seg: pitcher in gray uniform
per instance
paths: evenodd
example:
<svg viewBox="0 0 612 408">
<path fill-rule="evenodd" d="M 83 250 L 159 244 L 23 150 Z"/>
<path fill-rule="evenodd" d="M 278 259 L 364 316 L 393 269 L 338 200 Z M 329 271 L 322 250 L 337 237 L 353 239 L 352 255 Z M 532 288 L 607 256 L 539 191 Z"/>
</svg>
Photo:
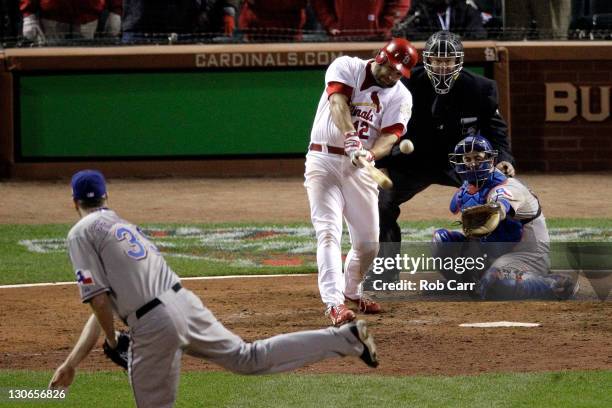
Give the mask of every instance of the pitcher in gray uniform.
<svg viewBox="0 0 612 408">
<path fill-rule="evenodd" d="M 128 358 L 128 372 L 137 407 L 171 407 L 175 402 L 183 353 L 207 359 L 236 373 L 249 374 L 261 374 L 288 371 L 326 358 L 344 356 L 358 356 L 372 368 L 378 365 L 374 341 L 363 320 L 341 327 L 284 334 L 248 344 L 223 326 L 192 292 L 182 287 L 179 277 L 173 272 L 157 249 L 136 226 L 121 218 L 107 206 L 106 182 L 100 171 L 82 170 L 72 177 L 72 190 L 75 207 L 81 218 L 68 234 L 68 248 L 83 302 L 90 304 L 94 312 L 85 325 L 77 344 L 64 362 L 56 371 L 49 386 L 66 388 L 73 382 L 76 366 L 91 352 L 102 330 L 109 345 L 114 348 L 117 344 L 114 322 L 114 313 L 130 327 L 131 340 Z"/>
</svg>

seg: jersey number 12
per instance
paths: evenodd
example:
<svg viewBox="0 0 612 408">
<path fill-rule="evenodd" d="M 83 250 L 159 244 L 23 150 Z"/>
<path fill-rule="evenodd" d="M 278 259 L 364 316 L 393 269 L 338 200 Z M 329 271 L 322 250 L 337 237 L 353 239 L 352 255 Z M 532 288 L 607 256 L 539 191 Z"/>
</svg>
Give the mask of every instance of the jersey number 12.
<svg viewBox="0 0 612 408">
<path fill-rule="evenodd" d="M 356 120 L 353 125 L 357 132 L 360 139 L 366 139 L 366 141 L 369 137 L 368 133 L 369 129 L 369 125 L 367 122 Z"/>
</svg>

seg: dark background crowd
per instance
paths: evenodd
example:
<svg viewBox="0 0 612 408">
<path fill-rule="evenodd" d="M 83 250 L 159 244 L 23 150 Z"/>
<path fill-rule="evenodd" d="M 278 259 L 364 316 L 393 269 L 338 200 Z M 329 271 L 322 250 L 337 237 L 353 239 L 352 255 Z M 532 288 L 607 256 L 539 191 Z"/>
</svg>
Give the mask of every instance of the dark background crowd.
<svg viewBox="0 0 612 408">
<path fill-rule="evenodd" d="M 3 47 L 56 45 L 170 43 L 324 41 L 381 41 L 396 35 L 413 40 L 424 40 L 433 32 L 446 29 L 459 34 L 466 40 L 525 40 L 612 39 L 612 0 L 248 0 L 0 0 L 0 39 Z"/>
</svg>

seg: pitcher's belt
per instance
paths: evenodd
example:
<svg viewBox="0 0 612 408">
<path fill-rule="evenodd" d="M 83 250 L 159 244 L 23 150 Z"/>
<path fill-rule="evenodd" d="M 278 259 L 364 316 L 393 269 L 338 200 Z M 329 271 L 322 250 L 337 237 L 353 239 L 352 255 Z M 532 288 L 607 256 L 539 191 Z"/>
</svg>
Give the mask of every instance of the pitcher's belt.
<svg viewBox="0 0 612 408">
<path fill-rule="evenodd" d="M 160 299 L 158 298 L 154 298 L 154 299 L 144 305 L 137 310 L 136 310 L 135 314 L 137 319 L 139 319 L 157 306 L 162 303 Z M 183 286 L 179 283 L 174 284 L 171 289 L 175 292 L 178 292 L 182 287 Z"/>
<path fill-rule="evenodd" d="M 142 317 L 162 303 L 158 296 L 142 306 L 134 312 L 129 315 L 124 319 L 124 323 L 129 325 Z M 171 290 L 175 292 L 179 292 L 182 288 L 181 282 L 178 282 L 172 286 Z"/>
</svg>

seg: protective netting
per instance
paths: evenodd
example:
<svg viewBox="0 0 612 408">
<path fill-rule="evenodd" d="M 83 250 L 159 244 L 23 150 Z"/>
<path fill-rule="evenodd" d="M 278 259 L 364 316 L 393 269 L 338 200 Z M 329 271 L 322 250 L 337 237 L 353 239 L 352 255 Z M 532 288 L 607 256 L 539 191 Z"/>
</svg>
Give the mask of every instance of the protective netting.
<svg viewBox="0 0 612 408">
<path fill-rule="evenodd" d="M 20 35 L 13 35 L 0 37 L 0 47 L 5 48 L 39 47 L 44 46 L 73 46 L 78 47 L 146 45 L 199 44 L 230 43 L 249 43 L 302 42 L 306 43 L 329 42 L 383 41 L 389 39 L 391 35 L 373 35 L 367 30 L 351 30 L 350 34 L 336 37 L 328 35 L 325 31 L 317 30 L 295 30 L 267 28 L 246 32 L 236 31 L 232 36 L 228 36 L 221 32 L 186 33 L 164 32 L 131 33 L 128 37 L 120 37 L 110 36 L 103 33 L 97 33 L 93 39 L 82 38 L 70 32 L 59 32 L 56 37 L 48 37 L 44 40 L 29 40 Z M 488 35 L 483 40 L 519 41 L 524 40 L 612 40 L 612 29 L 582 30 L 569 30 L 567 35 L 561 37 L 551 32 L 544 32 L 529 28 L 515 28 L 513 29 L 497 29 L 488 31 Z M 434 32 L 428 32 L 404 36 L 412 41 L 424 41 Z M 469 32 L 457 32 L 462 38 L 470 40 Z"/>
<path fill-rule="evenodd" d="M 337 2 L 333 0 L 240 1 L 170 0 L 165 1 L 119 0 L 72 0 L 63 2 L 50 0 L 43 5 L 34 0 L 0 0 L 0 46 L 7 48 L 47 46 L 91 46 L 165 44 L 300 42 L 331 42 L 384 41 L 393 36 L 404 37 L 414 41 L 424 40 L 439 29 L 448 29 L 462 36 L 464 40 L 601 40 L 612 40 L 612 0 L 527 0 L 520 2 L 505 0 L 403 0 L 385 2 L 378 0 L 367 2 L 385 4 L 377 8 L 368 8 L 358 0 L 350 7 L 351 2 Z M 41 9 L 52 4 L 79 4 L 69 10 Z M 529 6 L 516 9 L 518 3 Z"/>
</svg>

